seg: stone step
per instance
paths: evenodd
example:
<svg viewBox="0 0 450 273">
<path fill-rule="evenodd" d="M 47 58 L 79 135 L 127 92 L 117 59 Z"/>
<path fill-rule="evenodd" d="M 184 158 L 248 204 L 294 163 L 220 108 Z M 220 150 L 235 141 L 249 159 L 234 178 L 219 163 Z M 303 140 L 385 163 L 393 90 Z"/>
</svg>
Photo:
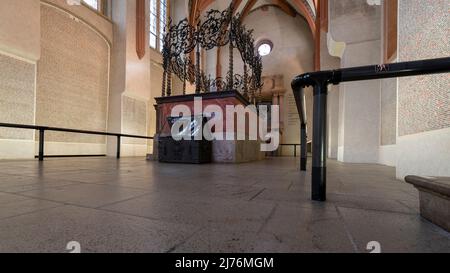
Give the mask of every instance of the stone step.
<svg viewBox="0 0 450 273">
<path fill-rule="evenodd" d="M 414 185 L 419 190 L 420 204 L 420 210 L 422 217 L 441 227 L 450 232 L 450 177 L 430 177 L 408 176 L 405 179 L 407 183 Z"/>
</svg>

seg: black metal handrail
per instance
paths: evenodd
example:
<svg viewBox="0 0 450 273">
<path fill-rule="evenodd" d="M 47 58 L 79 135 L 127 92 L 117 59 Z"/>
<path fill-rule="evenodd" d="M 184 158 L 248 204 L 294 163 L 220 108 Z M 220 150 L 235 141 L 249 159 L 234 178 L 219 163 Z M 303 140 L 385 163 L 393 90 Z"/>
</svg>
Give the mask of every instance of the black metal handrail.
<svg viewBox="0 0 450 273">
<path fill-rule="evenodd" d="M 287 146 L 293 146 L 294 148 L 294 157 L 297 157 L 297 146 L 301 146 L 301 144 L 279 144 L 281 153 L 282 156 L 282 147 Z"/>
<path fill-rule="evenodd" d="M 307 150 L 307 145 L 295 144 L 279 144 L 280 148 L 280 154 L 282 154 L 282 147 L 287 146 L 293 146 L 294 148 L 294 152 L 293 150 L 294 157 L 297 157 L 297 147 L 300 147 L 302 150 L 302 146 L 305 146 Z M 306 144 L 310 144 L 312 142 L 310 141 L 308 142 L 306 142 Z M 306 169 L 306 166 L 305 167 Z"/>
<path fill-rule="evenodd" d="M 443 73 L 450 73 L 450 57 L 444 58 L 387 64 L 366 66 L 334 70 L 308 73 L 295 77 L 292 82 L 292 86 L 301 122 L 301 132 L 302 144 L 306 137 L 306 118 L 304 101 L 304 88 L 308 86 L 313 86 L 314 103 L 313 104 L 313 118 L 314 122 L 313 127 L 312 160 L 312 199 L 318 201 L 326 201 L 326 169 L 327 147 L 327 130 L 326 126 L 327 120 L 327 103 L 328 85 L 332 84 L 336 85 L 345 82 L 380 79 Z M 302 149 L 301 156 L 301 170 L 305 172 L 307 163 L 306 151 Z"/>
<path fill-rule="evenodd" d="M 43 161 L 45 156 L 44 151 L 45 131 L 64 132 L 83 134 L 95 135 L 112 136 L 117 137 L 117 152 L 116 157 L 120 159 L 121 153 L 121 137 L 130 138 L 145 139 L 149 140 L 153 140 L 153 137 L 133 135 L 116 133 L 105 132 L 84 130 L 73 129 L 53 127 L 46 126 L 30 125 L 18 124 L 4 123 L 0 123 L 0 127 L 20 129 L 26 129 L 35 130 L 39 131 L 39 156 L 38 154 L 39 161 Z"/>
</svg>

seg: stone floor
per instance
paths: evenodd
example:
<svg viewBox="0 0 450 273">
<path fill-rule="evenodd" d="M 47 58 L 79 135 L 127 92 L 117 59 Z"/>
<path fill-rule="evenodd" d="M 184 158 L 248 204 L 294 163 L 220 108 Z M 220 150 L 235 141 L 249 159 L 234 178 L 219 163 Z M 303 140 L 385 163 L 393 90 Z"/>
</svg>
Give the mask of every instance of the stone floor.
<svg viewBox="0 0 450 273">
<path fill-rule="evenodd" d="M 394 169 L 378 165 L 329 163 L 328 203 L 310 202 L 310 175 L 299 172 L 298 161 L 292 158 L 275 158 L 255 163 L 235 165 L 172 165 L 146 161 L 142 158 L 132 158 L 119 160 L 103 158 L 79 158 L 75 159 L 49 159 L 41 164 L 35 161 L 0 161 L 0 252 L 64 252 L 68 241 L 79 241 L 82 252 L 369 252 L 366 248 L 369 241 L 379 241 L 382 252 L 450 252 L 450 234 L 421 218 L 418 212 L 418 193 L 412 186 L 394 179 Z"/>
</svg>

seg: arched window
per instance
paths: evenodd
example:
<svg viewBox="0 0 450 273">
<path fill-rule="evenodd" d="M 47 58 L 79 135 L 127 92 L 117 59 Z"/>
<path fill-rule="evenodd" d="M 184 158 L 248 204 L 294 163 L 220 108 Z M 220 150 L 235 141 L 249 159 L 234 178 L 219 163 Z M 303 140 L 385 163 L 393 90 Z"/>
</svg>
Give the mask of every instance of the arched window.
<svg viewBox="0 0 450 273">
<path fill-rule="evenodd" d="M 167 20 L 168 14 L 167 12 L 168 0 L 150 0 L 150 37 L 149 41 L 150 47 L 160 51 L 162 51 L 163 45 L 163 37 Z"/>
<path fill-rule="evenodd" d="M 94 10 L 103 15 L 106 15 L 106 7 L 107 1 L 105 0 L 82 0 L 82 3 L 86 6 Z"/>
<path fill-rule="evenodd" d="M 98 0 L 84 0 L 82 1 L 90 7 L 98 11 L 100 11 L 100 2 L 102 1 Z"/>
</svg>

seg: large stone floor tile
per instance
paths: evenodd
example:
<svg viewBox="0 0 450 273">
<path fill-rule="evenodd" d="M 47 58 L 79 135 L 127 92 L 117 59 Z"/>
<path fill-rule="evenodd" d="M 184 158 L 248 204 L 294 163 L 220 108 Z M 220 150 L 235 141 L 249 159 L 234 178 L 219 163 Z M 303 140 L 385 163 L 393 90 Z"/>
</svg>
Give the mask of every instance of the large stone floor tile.
<svg viewBox="0 0 450 273">
<path fill-rule="evenodd" d="M 154 219 L 177 223 L 183 223 L 190 224 L 202 227 L 213 227 L 226 230 L 230 230 L 251 231 L 255 232 L 259 230 L 269 216 L 275 204 L 250 202 L 237 200 L 208 197 L 185 196 L 178 194 L 171 194 L 158 192 L 108 206 L 102 207 L 102 209 L 124 213 Z"/>
<path fill-rule="evenodd" d="M 198 190 L 193 194 L 208 197 L 218 197 L 230 199 L 249 200 L 256 196 L 265 189 L 261 187 L 253 186 L 234 185 L 215 183 L 209 183 L 206 185 L 201 185 Z"/>
<path fill-rule="evenodd" d="M 59 203 L 35 199 L 29 199 L 12 202 L 6 203 L 0 205 L 0 219 L 2 219 L 16 216 L 29 213 L 56 207 L 64 205 Z"/>
<path fill-rule="evenodd" d="M 81 243 L 81 252 L 167 252 L 194 234 L 197 228 L 187 225 L 180 225 L 119 214 L 92 209 L 69 206 L 65 206 L 16 217 L 0 220 L 0 252 L 64 253 L 68 242 L 75 241 Z"/>
<path fill-rule="evenodd" d="M 284 204 L 279 204 L 276 209 L 262 230 L 262 232 L 272 234 L 280 243 L 295 245 L 298 252 L 355 252 L 355 248 L 349 237 L 344 224 L 333 206 L 320 206 L 309 208 L 294 205 Z"/>
<path fill-rule="evenodd" d="M 104 185 L 84 184 L 77 184 L 55 188 L 48 188 L 32 191 L 22 192 L 21 195 L 32 197 L 40 199 L 88 207 L 98 207 L 114 203 L 147 194 L 148 192 L 143 190 L 119 187 L 113 187 Z"/>
<path fill-rule="evenodd" d="M 254 199 L 257 200 L 268 200 L 280 202 L 290 202 L 299 203 L 305 201 L 311 202 L 311 194 L 309 190 L 288 190 L 272 189 L 268 189 L 270 190 L 266 190 L 260 194 Z"/>
<path fill-rule="evenodd" d="M 358 209 L 343 208 L 339 207 L 339 210 L 359 250 L 365 252 L 368 242 L 375 241 L 380 242 L 382 252 L 428 252 L 432 253 L 441 252 L 450 252 L 450 234 L 416 215 L 383 212 Z"/>
<path fill-rule="evenodd" d="M 403 213 L 416 214 L 417 211 L 398 200 L 394 200 L 390 199 L 369 197 L 349 194 L 341 194 L 329 193 L 327 197 L 327 201 L 337 206 L 351 208 L 358 208 L 362 209 L 383 211 L 390 212 L 396 212 Z"/>
<path fill-rule="evenodd" d="M 376 187 L 349 186 L 344 186 L 341 190 L 337 191 L 333 191 L 334 193 L 341 194 L 357 195 L 362 197 L 373 198 L 381 198 L 395 200 L 415 200 L 417 197 L 404 191 L 400 190 L 388 189 L 384 189 Z"/>
<path fill-rule="evenodd" d="M 75 184 L 77 184 L 77 182 L 65 180 L 60 178 L 56 178 L 42 177 L 41 178 L 28 176 L 22 176 L 10 175 L 6 177 L 0 177 L 0 192 L 17 193 L 21 192 L 41 189 L 45 188 L 49 188 L 65 186 Z"/>
<path fill-rule="evenodd" d="M 282 242 L 272 234 L 266 233 L 259 233 L 239 231 L 228 231 L 212 229 L 203 229 L 190 238 L 184 243 L 173 250 L 176 253 L 260 253 L 282 253 L 301 252 L 302 250 L 301 246 L 290 241 Z"/>
<path fill-rule="evenodd" d="M 20 201 L 26 200 L 30 199 L 30 198 L 13 194 L 5 193 L 0 192 L 0 206 L 8 203 Z"/>
<path fill-rule="evenodd" d="M 347 164 L 330 160 L 328 166 L 327 202 L 311 202 L 311 172 L 300 172 L 298 158 L 269 158 L 263 161 L 243 164 L 221 164 L 199 165 L 169 164 L 147 161 L 143 158 L 71 158 L 67 159 L 48 159 L 43 162 L 31 161 L 0 161 L 0 251 L 63 252 L 67 242 L 81 238 L 82 248 L 88 251 L 123 252 L 173 252 L 367 252 L 366 246 L 369 241 L 380 240 L 386 252 L 450 252 L 448 245 L 448 234 L 438 227 L 420 218 L 418 193 L 413 187 L 395 178 L 395 168 L 371 164 Z"/>
<path fill-rule="evenodd" d="M 93 171 L 89 172 L 71 172 L 65 173 L 63 177 L 66 180 L 85 183 L 100 184 L 106 184 L 113 183 L 135 179 L 141 179 L 143 178 L 134 177 L 131 175 L 119 174 L 115 171 L 109 172 L 100 172 Z M 59 175 L 56 173 L 54 174 L 48 174 L 47 177 L 50 178 L 55 178 Z"/>
</svg>

